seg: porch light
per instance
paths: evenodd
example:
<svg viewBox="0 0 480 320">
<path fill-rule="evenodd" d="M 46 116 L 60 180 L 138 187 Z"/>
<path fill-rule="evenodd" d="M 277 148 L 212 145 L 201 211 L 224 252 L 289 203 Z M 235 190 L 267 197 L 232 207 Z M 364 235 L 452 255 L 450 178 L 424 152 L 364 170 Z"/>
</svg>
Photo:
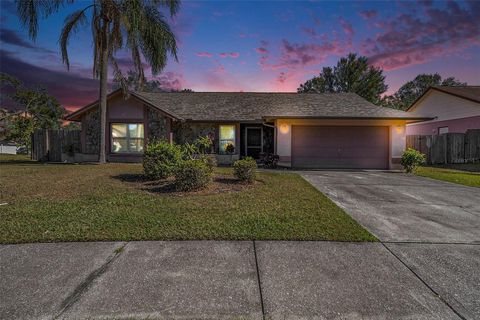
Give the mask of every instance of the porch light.
<svg viewBox="0 0 480 320">
<path fill-rule="evenodd" d="M 279 129 L 282 134 L 287 134 L 289 131 L 289 126 L 286 124 L 281 124 Z"/>
<path fill-rule="evenodd" d="M 397 134 L 402 134 L 404 131 L 404 127 L 402 126 L 396 126 L 395 130 Z"/>
</svg>

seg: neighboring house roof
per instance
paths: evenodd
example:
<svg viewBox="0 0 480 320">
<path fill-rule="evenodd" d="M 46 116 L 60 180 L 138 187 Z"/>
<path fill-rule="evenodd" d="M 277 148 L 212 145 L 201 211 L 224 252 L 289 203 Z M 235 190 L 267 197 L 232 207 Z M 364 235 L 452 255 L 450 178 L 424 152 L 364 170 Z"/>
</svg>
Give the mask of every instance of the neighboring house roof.
<svg viewBox="0 0 480 320">
<path fill-rule="evenodd" d="M 408 111 L 427 95 L 430 91 L 438 91 L 475 102 L 480 103 L 480 86 L 437 86 L 433 87 L 430 87 L 405 110 Z"/>
<path fill-rule="evenodd" d="M 200 121 L 260 121 L 264 119 L 287 118 L 325 118 L 366 119 L 390 119 L 427 120 L 432 118 L 420 117 L 403 111 L 377 106 L 367 101 L 356 94 L 349 93 L 311 94 L 285 93 L 245 93 L 223 92 L 197 92 L 161 93 L 131 92 L 133 96 L 179 120 Z M 85 108 L 74 113 L 77 115 Z"/>
</svg>

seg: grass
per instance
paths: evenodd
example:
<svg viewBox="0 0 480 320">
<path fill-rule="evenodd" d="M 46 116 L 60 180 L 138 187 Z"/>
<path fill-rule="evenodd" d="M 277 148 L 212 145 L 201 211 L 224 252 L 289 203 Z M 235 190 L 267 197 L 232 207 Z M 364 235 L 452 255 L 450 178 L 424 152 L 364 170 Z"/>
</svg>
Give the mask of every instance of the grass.
<svg viewBox="0 0 480 320">
<path fill-rule="evenodd" d="M 464 165 L 464 168 L 470 171 L 465 171 L 461 170 L 453 169 L 446 167 L 422 167 L 417 170 L 416 174 L 420 176 L 446 181 L 463 185 L 474 187 L 480 187 L 480 174 L 478 169 L 480 169 L 480 165 L 476 164 L 471 165 Z M 462 168 L 462 165 L 457 165 L 453 168 Z"/>
<path fill-rule="evenodd" d="M 7 203 L 0 206 L 0 243 L 52 242 L 65 241 L 148 240 L 179 240 L 202 239 L 243 240 L 262 239 L 303 240 L 377 241 L 373 236 L 325 196 L 296 174 L 288 173 L 260 173 L 254 186 L 237 191 L 206 195 L 199 194 L 176 196 L 149 192 L 138 188 L 137 184 L 123 181 L 121 176 L 141 173 L 141 164 L 76 165 L 70 164 L 42 164 L 30 161 L 25 157 L 19 158 L 0 157 L 0 203 Z M 222 168 L 216 171 L 229 175 L 230 169 Z"/>
</svg>

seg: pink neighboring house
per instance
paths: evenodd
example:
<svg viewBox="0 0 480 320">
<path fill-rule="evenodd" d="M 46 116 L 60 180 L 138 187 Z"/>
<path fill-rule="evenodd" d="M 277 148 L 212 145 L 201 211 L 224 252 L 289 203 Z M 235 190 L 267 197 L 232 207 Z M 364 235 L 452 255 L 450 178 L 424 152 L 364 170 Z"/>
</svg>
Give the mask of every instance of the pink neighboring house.
<svg viewBox="0 0 480 320">
<path fill-rule="evenodd" d="M 464 133 L 469 129 L 480 129 L 480 86 L 469 86 L 449 87 L 442 86 L 438 87 L 431 87 L 405 111 L 420 116 L 435 116 L 434 120 L 410 124 L 407 125 L 407 135 L 435 135 L 445 133 Z"/>
</svg>

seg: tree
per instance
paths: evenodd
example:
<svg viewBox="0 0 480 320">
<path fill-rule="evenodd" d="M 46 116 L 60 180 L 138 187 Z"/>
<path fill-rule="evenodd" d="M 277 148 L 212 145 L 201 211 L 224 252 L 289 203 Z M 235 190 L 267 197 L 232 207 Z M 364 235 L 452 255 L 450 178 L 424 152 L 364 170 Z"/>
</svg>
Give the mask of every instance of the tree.
<svg viewBox="0 0 480 320">
<path fill-rule="evenodd" d="M 8 123 L 7 128 L 6 138 L 13 141 L 21 145 L 30 146 L 30 137 L 33 132 L 38 129 L 57 129 L 61 127 L 62 119 L 66 112 L 65 110 L 53 96 L 49 95 L 45 89 L 40 87 L 31 88 L 25 87 L 23 83 L 17 79 L 5 73 L 0 73 L 0 82 L 2 90 L 9 90 L 13 93 L 6 94 L 15 104 L 20 111 L 9 113 L 5 113 L 0 120 L 4 120 Z"/>
<path fill-rule="evenodd" d="M 156 79 L 148 80 L 145 78 L 140 81 L 137 73 L 133 70 L 127 70 L 127 76 L 124 81 L 124 84 L 129 91 L 133 91 L 156 92 L 194 92 L 190 89 L 184 89 L 178 90 L 172 89 L 168 90 L 162 87 L 162 82 Z M 114 79 L 113 90 L 116 90 L 122 87 L 122 83 L 121 83 L 116 79 Z"/>
<path fill-rule="evenodd" d="M 468 83 L 463 83 L 453 77 L 449 77 L 442 80 L 442 77 L 437 73 L 434 74 L 418 74 L 413 81 L 409 81 L 400 87 L 397 92 L 392 95 L 384 97 L 382 101 L 382 105 L 388 107 L 403 110 L 405 110 L 431 86 L 464 86 Z"/>
<path fill-rule="evenodd" d="M 151 67 L 153 75 L 158 73 L 165 67 L 169 53 L 177 60 L 177 48 L 175 36 L 158 7 L 166 7 L 172 17 L 178 12 L 180 0 L 89 0 L 88 5 L 66 17 L 59 41 L 61 49 L 63 62 L 69 68 L 68 44 L 71 36 L 77 32 L 80 27 L 91 26 L 94 47 L 93 76 L 99 79 L 100 129 L 100 142 L 99 163 L 105 163 L 106 119 L 108 72 L 109 62 L 113 68 L 114 75 L 118 82 L 124 84 L 124 78 L 115 58 L 115 54 L 118 50 L 126 48 L 131 52 L 134 68 L 138 75 L 140 83 L 144 78 L 144 73 L 142 65 L 142 55 Z M 55 0 L 49 1 L 27 0 L 17 0 L 17 11 L 23 25 L 28 27 L 30 38 L 35 39 L 38 32 L 38 17 L 47 17 L 51 14 L 58 12 L 61 7 L 67 4 L 71 4 L 75 0 Z M 121 85 L 125 90 L 127 86 Z M 90 11 L 90 17 L 86 16 Z"/>
<path fill-rule="evenodd" d="M 140 80 L 139 75 L 133 70 L 127 70 L 127 76 L 124 80 L 123 84 L 119 80 L 121 79 L 114 79 L 113 90 L 117 89 L 122 88 L 122 85 L 126 87 L 130 91 L 134 91 L 157 92 L 161 92 L 165 91 L 161 87 L 160 81 L 156 80 L 148 80 L 145 78 Z"/>
<path fill-rule="evenodd" d="M 307 81 L 297 89 L 297 93 L 325 93 L 352 92 L 356 93 L 372 103 L 379 104 L 381 100 L 381 94 L 385 92 L 388 88 L 385 82 L 385 77 L 382 70 L 368 64 L 368 59 L 363 56 L 358 56 L 351 52 L 347 57 L 341 58 L 334 67 L 324 67 L 319 75 Z"/>
</svg>

